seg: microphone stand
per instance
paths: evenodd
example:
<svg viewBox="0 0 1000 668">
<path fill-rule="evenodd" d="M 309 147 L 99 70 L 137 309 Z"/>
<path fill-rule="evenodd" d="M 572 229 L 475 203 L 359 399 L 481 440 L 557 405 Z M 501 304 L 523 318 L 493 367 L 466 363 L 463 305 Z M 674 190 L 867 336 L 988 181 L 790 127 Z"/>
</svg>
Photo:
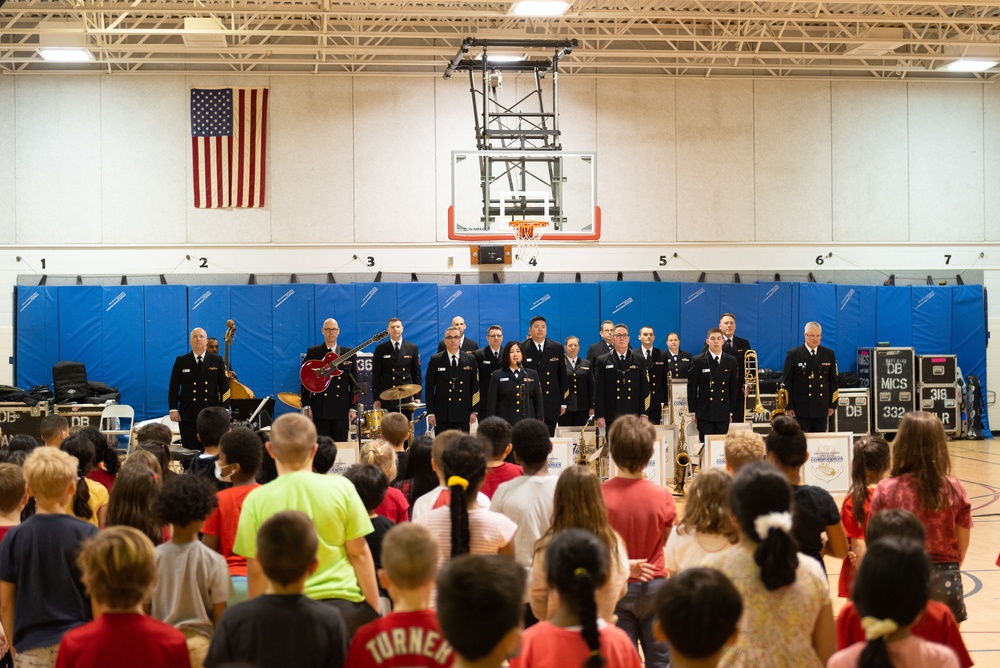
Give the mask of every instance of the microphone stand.
<svg viewBox="0 0 1000 668">
<path fill-rule="evenodd" d="M 519 361 L 517 365 L 518 370 L 521 374 L 519 379 L 518 388 L 518 399 L 523 402 L 525 408 L 525 412 L 528 417 L 538 417 L 529 415 L 527 394 L 525 388 L 525 372 L 522 363 Z"/>
</svg>

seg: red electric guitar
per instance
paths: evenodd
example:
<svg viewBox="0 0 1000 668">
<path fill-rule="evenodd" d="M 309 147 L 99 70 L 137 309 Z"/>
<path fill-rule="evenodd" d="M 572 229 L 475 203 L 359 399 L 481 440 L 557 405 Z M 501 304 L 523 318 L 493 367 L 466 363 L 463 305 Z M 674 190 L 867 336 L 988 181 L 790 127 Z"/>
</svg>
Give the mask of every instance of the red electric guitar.
<svg viewBox="0 0 1000 668">
<path fill-rule="evenodd" d="M 332 379 L 342 374 L 343 370 L 336 367 L 352 357 L 358 352 L 372 343 L 382 340 L 388 336 L 388 330 L 383 330 L 360 345 L 338 356 L 335 352 L 328 352 L 322 360 L 307 360 L 300 369 L 300 381 L 307 390 L 314 393 L 322 392 L 327 389 Z"/>
</svg>

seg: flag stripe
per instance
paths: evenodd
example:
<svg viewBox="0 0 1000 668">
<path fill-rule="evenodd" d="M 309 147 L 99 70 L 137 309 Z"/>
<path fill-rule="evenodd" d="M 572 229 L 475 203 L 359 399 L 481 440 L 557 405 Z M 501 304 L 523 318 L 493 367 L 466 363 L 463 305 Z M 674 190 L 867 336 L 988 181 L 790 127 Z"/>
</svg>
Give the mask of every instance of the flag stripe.
<svg viewBox="0 0 1000 668">
<path fill-rule="evenodd" d="M 192 157 L 194 173 L 194 202 L 196 208 L 264 207 L 267 88 L 227 88 L 223 89 L 193 89 L 191 95 L 192 141 Z"/>
</svg>

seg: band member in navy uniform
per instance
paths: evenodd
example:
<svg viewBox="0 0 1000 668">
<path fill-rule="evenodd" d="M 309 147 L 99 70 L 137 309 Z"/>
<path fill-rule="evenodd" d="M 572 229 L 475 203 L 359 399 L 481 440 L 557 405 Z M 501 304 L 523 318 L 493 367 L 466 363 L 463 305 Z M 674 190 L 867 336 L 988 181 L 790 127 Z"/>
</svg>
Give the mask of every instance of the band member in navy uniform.
<svg viewBox="0 0 1000 668">
<path fill-rule="evenodd" d="M 784 366 L 783 382 L 789 396 L 786 411 L 789 417 L 795 418 L 804 432 L 824 432 L 828 430 L 829 419 L 835 411 L 838 397 L 838 382 L 837 365 L 834 351 L 821 345 L 822 329 L 818 322 L 809 322 L 804 327 L 805 345 L 788 350 Z"/>
<path fill-rule="evenodd" d="M 550 435 L 554 435 L 555 426 L 559 417 L 566 409 L 566 400 L 568 389 L 564 346 L 546 337 L 547 323 L 544 317 L 539 315 L 531 318 L 529 328 L 529 338 L 521 344 L 524 359 L 523 366 L 535 370 L 538 374 L 544 402 L 544 421 L 549 428 Z"/>
<path fill-rule="evenodd" d="M 426 404 L 428 424 L 436 429 L 436 434 L 451 429 L 469 432 L 471 423 L 476 421 L 480 400 L 480 390 L 477 367 L 474 358 L 468 353 L 460 350 L 461 332 L 457 326 L 446 329 L 444 336 L 446 350 L 431 356 L 426 375 Z"/>
<path fill-rule="evenodd" d="M 503 345 L 503 332 L 500 325 L 494 324 L 489 327 L 487 333 L 487 345 L 474 351 L 473 354 L 479 370 L 479 379 L 480 389 L 484 396 L 488 391 L 490 380 L 494 371 L 500 368 L 500 362 Z"/>
<path fill-rule="evenodd" d="M 567 410 L 559 418 L 558 422 L 559 426 L 583 426 L 594 413 L 594 383 L 593 370 L 589 361 L 579 357 L 580 345 L 578 337 L 570 336 L 565 339 L 566 360 L 568 383 Z"/>
<path fill-rule="evenodd" d="M 664 360 L 665 354 L 663 350 L 654 347 L 655 337 L 653 327 L 644 326 L 640 328 L 639 336 L 641 345 L 636 351 L 643 359 L 649 380 L 650 388 L 650 404 L 648 412 L 649 421 L 654 424 L 661 424 L 662 410 L 667 394 L 667 367 Z"/>
<path fill-rule="evenodd" d="M 666 338 L 667 348 L 664 355 L 666 364 L 671 375 L 674 379 L 688 377 L 692 356 L 688 351 L 681 350 L 679 336 L 676 332 L 670 332 Z"/>
<path fill-rule="evenodd" d="M 629 334 L 626 324 L 617 324 L 614 329 L 614 349 L 609 353 L 598 357 L 595 370 L 595 415 L 598 427 L 609 428 L 617 417 L 628 414 L 640 416 L 642 422 L 648 422 L 648 414 L 651 400 L 649 382 L 644 359 L 638 352 L 629 348 Z"/>
<path fill-rule="evenodd" d="M 460 350 L 471 353 L 478 349 L 478 343 L 474 340 L 470 339 L 465 336 L 466 326 L 465 319 L 461 316 L 454 316 L 451 322 L 451 326 L 459 329 L 460 337 Z M 443 352 L 446 348 L 446 343 L 442 340 L 439 344 L 437 352 Z"/>
<path fill-rule="evenodd" d="M 513 341 L 506 343 L 501 356 L 501 368 L 493 373 L 490 382 L 486 407 L 486 416 L 500 416 L 512 425 L 524 418 L 540 419 L 544 412 L 544 404 L 538 376 L 535 370 L 521 367 L 522 355 L 520 343 Z"/>
<path fill-rule="evenodd" d="M 613 349 L 613 341 L 614 323 L 610 320 L 606 320 L 601 323 L 600 335 L 602 340 L 589 346 L 586 357 L 593 371 L 597 358 L 612 351 Z"/>
<path fill-rule="evenodd" d="M 304 414 L 314 421 L 318 435 L 328 436 L 339 442 L 347 441 L 351 422 L 357 417 L 354 407 L 356 388 L 356 357 L 352 358 L 336 368 L 342 373 L 331 378 L 329 386 L 321 392 L 313 393 L 303 386 L 299 389 Z M 339 325 L 335 319 L 329 318 L 323 322 L 322 331 L 324 343 L 308 348 L 304 361 L 324 359 L 331 352 L 341 355 L 350 348 L 338 345 Z"/>
<path fill-rule="evenodd" d="M 734 314 L 726 312 L 720 318 L 719 328 L 723 335 L 723 341 L 722 352 L 735 357 L 738 364 L 739 382 L 744 400 L 735 402 L 732 407 L 732 422 L 742 422 L 744 418 L 745 406 L 745 399 L 748 394 L 748 388 L 744 387 L 745 381 L 745 356 L 747 351 L 751 349 L 750 342 L 746 339 L 735 336 L 736 323 Z M 702 350 L 703 354 L 709 350 L 707 344 Z"/>
<path fill-rule="evenodd" d="M 688 404 L 692 422 L 696 424 L 702 442 L 710 434 L 726 434 L 732 418 L 734 404 L 742 407 L 743 393 L 738 371 L 739 364 L 736 358 L 723 352 L 722 348 L 724 339 L 722 332 L 719 328 L 708 329 L 708 336 L 706 343 L 708 351 L 693 358 L 688 378 Z"/>
<path fill-rule="evenodd" d="M 226 374 L 223 358 L 207 351 L 207 334 L 203 328 L 194 328 L 190 336 L 192 352 L 177 357 L 173 366 L 168 387 L 168 406 L 171 420 L 178 422 L 183 446 L 188 449 L 204 451 L 197 435 L 196 421 L 201 409 L 211 406 L 221 406 L 229 410 L 230 390 L 229 379 Z"/>
<path fill-rule="evenodd" d="M 402 339 L 403 325 L 400 319 L 395 317 L 388 320 L 387 328 L 390 338 L 377 345 L 373 353 L 372 364 L 373 403 L 376 408 L 383 408 L 390 412 L 400 412 L 400 401 L 394 400 L 382 402 L 378 398 L 383 391 L 405 384 L 422 385 L 422 373 L 417 345 Z M 405 400 L 410 401 L 419 398 L 420 392 Z"/>
</svg>

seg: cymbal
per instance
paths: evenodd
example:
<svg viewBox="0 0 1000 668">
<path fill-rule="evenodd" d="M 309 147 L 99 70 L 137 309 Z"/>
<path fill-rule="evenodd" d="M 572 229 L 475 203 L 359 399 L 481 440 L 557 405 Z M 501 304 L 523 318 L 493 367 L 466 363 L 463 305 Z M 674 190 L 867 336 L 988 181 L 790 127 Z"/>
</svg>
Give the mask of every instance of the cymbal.
<svg viewBox="0 0 1000 668">
<path fill-rule="evenodd" d="M 388 389 L 382 392 L 379 396 L 379 400 L 400 400 L 414 395 L 420 392 L 423 388 L 418 384 L 406 384 Z"/>
<path fill-rule="evenodd" d="M 301 398 L 299 394 L 291 392 L 279 392 L 277 396 L 280 401 L 285 404 L 296 409 L 301 410 L 302 406 L 301 402 Z"/>
<path fill-rule="evenodd" d="M 418 408 L 425 407 L 423 406 L 427 405 L 419 401 L 414 401 L 399 405 L 401 409 L 411 410 L 415 410 Z"/>
</svg>

